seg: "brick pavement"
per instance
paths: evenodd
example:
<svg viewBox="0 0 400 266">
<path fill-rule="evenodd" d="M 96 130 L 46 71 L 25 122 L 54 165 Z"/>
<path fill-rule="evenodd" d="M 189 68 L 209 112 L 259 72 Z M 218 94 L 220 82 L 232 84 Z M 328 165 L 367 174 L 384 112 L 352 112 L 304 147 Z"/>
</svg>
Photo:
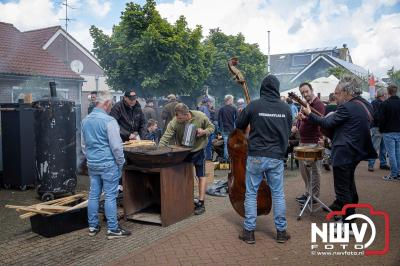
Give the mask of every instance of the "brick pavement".
<svg viewBox="0 0 400 266">
<path fill-rule="evenodd" d="M 262 217 L 257 218 L 256 245 L 248 245 L 237 239 L 242 226 L 242 219 L 233 211 L 229 209 L 223 213 L 215 215 L 173 234 L 166 238 L 158 241 L 149 246 L 144 247 L 121 259 L 114 261 L 111 265 L 205 265 L 318 265 L 326 264 L 331 265 L 400 265 L 400 230 L 398 222 L 400 221 L 400 213 L 398 208 L 400 183 L 391 183 L 382 181 L 383 170 L 372 173 L 366 172 L 366 163 L 362 164 L 357 170 L 357 184 L 361 202 L 371 204 L 377 209 L 389 212 L 391 219 L 391 251 L 384 256 L 314 256 L 310 254 L 310 222 L 324 222 L 325 212 L 319 211 L 311 216 L 307 214 L 299 221 L 295 220 L 298 209 L 294 198 L 302 192 L 302 184 L 299 177 L 286 179 L 287 214 L 289 230 L 293 238 L 286 244 L 277 244 L 274 239 L 275 231 L 272 216 Z M 322 179 L 321 199 L 329 204 L 333 197 L 333 182 L 329 172 L 324 172 Z M 372 247 L 380 248 L 384 246 L 384 238 L 382 234 L 383 224 L 381 220 L 375 219 L 378 234 Z M 357 212 L 368 214 L 363 209 Z"/>
<path fill-rule="evenodd" d="M 306 214 L 301 221 L 295 221 L 299 209 L 294 200 L 296 196 L 303 192 L 303 183 L 297 171 L 288 171 L 286 180 L 287 212 L 289 227 L 292 238 L 286 245 L 277 245 L 272 238 L 275 232 L 271 215 L 259 218 L 256 236 L 257 244 L 250 246 L 238 240 L 237 236 L 241 228 L 242 219 L 232 211 L 228 198 L 208 197 L 207 211 L 204 215 L 191 217 L 183 221 L 165 228 L 153 225 L 128 222 L 122 222 L 123 226 L 133 231 L 133 235 L 129 238 L 116 240 L 105 240 L 104 230 L 94 238 L 88 237 L 85 229 L 49 239 L 33 234 L 26 225 L 16 230 L 6 239 L 0 238 L 0 265 L 85 265 L 120 264 L 153 265 L 157 264 L 182 265 L 206 264 L 215 265 L 237 264 L 242 265 L 279 265 L 283 264 L 314 265 L 324 264 L 387 265 L 400 265 L 400 229 L 398 225 L 400 214 L 398 207 L 400 182 L 383 182 L 380 177 L 386 172 L 380 171 L 370 173 L 366 171 L 366 165 L 362 164 L 357 170 L 357 184 L 361 202 L 371 203 L 377 209 L 388 211 L 391 216 L 391 250 L 388 255 L 378 257 L 310 256 L 310 222 L 323 222 L 325 213 L 321 211 L 311 215 Z M 330 203 L 333 198 L 332 178 L 330 173 L 323 172 L 321 193 L 323 202 Z M 0 232 L 4 232 L 14 223 L 22 223 L 17 218 L 5 224 L 2 222 Z M 382 245 L 383 238 L 381 234 L 377 235 L 376 247 Z M 9 204 L 1 195 L 4 191 L 0 191 L 0 204 Z M 378 221 L 377 226 L 379 231 L 382 224 Z"/>
</svg>

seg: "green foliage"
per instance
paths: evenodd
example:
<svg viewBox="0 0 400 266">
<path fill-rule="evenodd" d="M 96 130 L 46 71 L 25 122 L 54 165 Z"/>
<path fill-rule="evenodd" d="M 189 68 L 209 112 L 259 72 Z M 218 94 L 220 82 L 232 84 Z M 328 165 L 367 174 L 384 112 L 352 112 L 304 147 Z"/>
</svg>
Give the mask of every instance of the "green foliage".
<svg viewBox="0 0 400 266">
<path fill-rule="evenodd" d="M 204 45 L 208 46 L 211 53 L 214 59 L 213 63 L 211 67 L 211 72 L 206 81 L 205 80 L 205 85 L 209 86 L 211 94 L 221 98 L 226 94 L 232 94 L 240 97 L 244 97 L 241 87 L 233 81 L 227 67 L 228 59 L 234 56 L 239 57 L 239 65 L 238 67 L 244 75 L 251 95 L 259 95 L 258 91 L 262 80 L 267 72 L 267 58 L 259 49 L 258 45 L 245 43 L 245 37 L 240 33 L 235 36 L 225 34 L 218 29 L 212 29 L 204 42 Z"/>
<path fill-rule="evenodd" d="M 344 76 L 353 75 L 353 74 L 344 68 L 339 66 L 335 67 L 332 67 L 328 69 L 328 73 L 329 75 L 333 75 L 337 78 L 340 79 Z"/>
<path fill-rule="evenodd" d="M 399 89 L 400 87 L 400 70 L 395 70 L 393 66 L 387 73 L 391 81 L 391 83 L 395 84 Z"/>
<path fill-rule="evenodd" d="M 99 60 L 108 78 L 107 82 L 113 89 L 124 90 L 134 87 L 141 96 L 149 97 L 174 93 L 185 95 L 190 95 L 200 88 L 209 73 L 212 62 L 210 49 L 201 43 L 203 29 L 199 26 L 192 30 L 188 28 L 185 18 L 181 16 L 173 26 L 166 19 L 162 19 L 155 7 L 155 1 L 147 0 L 144 6 L 127 2 L 126 9 L 122 12 L 120 24 L 114 26 L 112 35 L 108 36 L 93 25 L 89 31 L 94 40 L 94 47 L 93 51 Z"/>
</svg>

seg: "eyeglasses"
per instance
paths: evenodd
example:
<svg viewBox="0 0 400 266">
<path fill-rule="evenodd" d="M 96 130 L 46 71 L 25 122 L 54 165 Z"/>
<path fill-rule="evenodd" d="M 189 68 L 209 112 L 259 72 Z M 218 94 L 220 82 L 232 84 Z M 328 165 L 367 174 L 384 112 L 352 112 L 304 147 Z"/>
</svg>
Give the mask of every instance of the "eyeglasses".
<svg viewBox="0 0 400 266">
<path fill-rule="evenodd" d="M 136 100 L 137 99 L 137 95 L 131 95 L 126 97 L 130 100 Z"/>
</svg>

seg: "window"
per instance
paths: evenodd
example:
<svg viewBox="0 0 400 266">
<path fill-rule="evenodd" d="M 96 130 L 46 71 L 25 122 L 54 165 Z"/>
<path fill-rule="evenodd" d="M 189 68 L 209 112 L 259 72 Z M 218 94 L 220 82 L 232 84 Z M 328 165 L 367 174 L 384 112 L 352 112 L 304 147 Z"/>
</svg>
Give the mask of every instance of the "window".
<svg viewBox="0 0 400 266">
<path fill-rule="evenodd" d="M 311 62 L 311 55 L 309 54 L 305 54 L 307 55 L 293 55 L 292 60 L 292 66 L 302 66 L 306 65 Z"/>
</svg>

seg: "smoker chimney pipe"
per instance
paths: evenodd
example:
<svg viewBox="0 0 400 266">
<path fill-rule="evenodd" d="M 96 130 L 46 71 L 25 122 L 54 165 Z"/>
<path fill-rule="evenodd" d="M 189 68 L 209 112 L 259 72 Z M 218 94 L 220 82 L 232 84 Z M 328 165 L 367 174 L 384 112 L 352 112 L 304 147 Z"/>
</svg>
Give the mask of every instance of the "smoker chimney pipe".
<svg viewBox="0 0 400 266">
<path fill-rule="evenodd" d="M 56 83 L 54 82 L 49 82 L 50 89 L 50 93 L 51 97 L 57 97 L 56 87 Z"/>
</svg>

